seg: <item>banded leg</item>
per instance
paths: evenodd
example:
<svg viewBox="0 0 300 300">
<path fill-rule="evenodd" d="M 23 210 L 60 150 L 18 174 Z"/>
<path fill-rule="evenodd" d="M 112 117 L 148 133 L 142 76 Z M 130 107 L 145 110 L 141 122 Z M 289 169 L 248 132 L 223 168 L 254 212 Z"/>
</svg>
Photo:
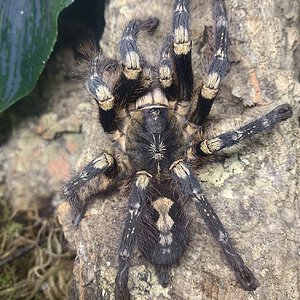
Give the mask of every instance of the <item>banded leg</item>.
<svg viewBox="0 0 300 300">
<path fill-rule="evenodd" d="M 128 23 L 123 33 L 120 45 L 120 51 L 124 68 L 123 71 L 124 74 L 127 79 L 132 80 L 138 79 L 142 71 L 143 65 L 145 63 L 141 57 L 141 55 L 137 46 L 137 36 L 140 30 L 144 31 L 153 32 L 157 26 L 159 22 L 157 18 L 152 18 L 145 21 L 137 20 L 133 20 Z"/>
<path fill-rule="evenodd" d="M 99 112 L 99 116 L 101 124 L 105 132 L 111 132 L 116 129 L 115 112 L 114 108 L 116 100 L 113 94 L 113 89 L 116 82 L 112 82 L 109 86 L 104 79 L 105 73 L 111 74 L 116 73 L 119 67 L 117 62 L 112 60 L 107 59 L 102 55 L 100 54 L 92 61 L 89 72 L 89 76 L 87 84 L 89 91 L 98 104 Z"/>
<path fill-rule="evenodd" d="M 85 213 L 85 199 L 82 199 L 82 195 L 80 193 L 81 187 L 89 190 L 90 186 L 93 181 L 98 175 L 103 174 L 107 178 L 111 178 L 117 175 L 117 164 L 114 158 L 110 155 L 106 153 L 103 153 L 85 166 L 82 171 L 75 175 L 68 183 L 64 185 L 63 190 L 63 195 L 70 204 L 74 211 L 73 225 L 78 226 Z M 92 190 L 84 194 L 90 194 L 96 191 Z M 97 187 L 102 183 L 97 180 Z"/>
<path fill-rule="evenodd" d="M 227 259 L 234 271 L 237 279 L 243 288 L 244 289 L 249 291 L 254 290 L 259 286 L 259 283 L 250 270 L 245 265 L 243 260 L 233 247 L 226 231 L 220 220 L 203 194 L 201 187 L 196 177 L 188 166 L 182 160 L 178 160 L 171 165 L 170 169 L 174 179 L 186 196 L 192 198 L 195 202 L 196 206 L 198 210 L 212 234 L 223 250 Z"/>
<path fill-rule="evenodd" d="M 122 61 L 122 73 L 116 85 L 114 93 L 119 101 L 120 105 L 124 108 L 128 102 L 134 103 L 139 98 L 145 94 L 152 84 L 152 69 L 146 62 L 141 55 L 137 45 L 137 38 L 140 31 L 145 31 L 151 34 L 154 32 L 159 23 L 158 18 L 151 18 L 142 21 L 138 19 L 130 21 L 124 29 L 119 48 Z"/>
<path fill-rule="evenodd" d="M 176 98 L 176 85 L 174 81 L 175 71 L 175 67 L 173 61 L 174 61 L 173 46 L 173 36 L 169 36 L 165 38 L 163 46 L 161 50 L 160 56 L 159 71 L 159 81 L 167 96 L 169 100 L 175 100 Z"/>
<path fill-rule="evenodd" d="M 151 70 L 143 61 L 138 50 L 136 41 L 138 33 L 142 30 L 150 32 L 154 31 L 158 24 L 158 19 L 152 18 L 144 21 L 134 20 L 128 23 L 124 30 L 120 44 L 120 49 L 123 67 L 117 62 L 113 60 L 105 58 L 101 53 L 92 61 L 89 72 L 88 89 L 98 104 L 100 120 L 103 128 L 106 132 L 112 132 L 116 130 L 117 126 L 115 118 L 115 106 L 119 106 L 123 104 L 127 104 L 128 99 L 133 102 L 142 95 L 151 83 Z"/>
<path fill-rule="evenodd" d="M 287 104 L 284 104 L 277 107 L 262 117 L 247 124 L 243 126 L 236 130 L 224 133 L 216 137 L 206 140 L 194 145 L 192 150 L 193 154 L 197 157 L 215 153 L 223 149 L 234 145 L 243 140 L 261 132 L 272 128 L 278 123 L 286 120 L 292 116 L 292 110 L 291 106 Z"/>
<path fill-rule="evenodd" d="M 179 88 L 179 100 L 178 105 L 180 106 L 182 102 L 190 102 L 193 88 L 193 75 L 191 61 L 191 41 L 189 24 L 190 20 L 189 11 L 189 0 L 176 0 L 174 4 L 173 26 L 174 40 L 174 57 L 177 76 Z"/>
<path fill-rule="evenodd" d="M 218 92 L 219 87 L 221 79 L 225 76 L 229 68 L 229 63 L 227 54 L 228 42 L 228 33 L 226 13 L 225 7 L 224 0 L 214 0 L 213 5 L 215 24 L 215 51 L 213 60 L 209 68 L 207 80 L 204 83 L 201 89 L 197 104 L 195 110 L 191 116 L 190 121 L 200 126 L 206 119 L 210 111 L 214 101 Z"/>
<path fill-rule="evenodd" d="M 119 250 L 119 263 L 118 272 L 115 281 L 115 299 L 120 300 L 126 299 L 130 299 L 130 294 L 128 289 L 128 285 L 129 263 L 133 248 L 135 244 L 137 231 L 140 221 L 140 215 L 143 208 L 146 203 L 147 197 L 147 193 L 151 177 L 153 177 L 150 174 L 144 171 L 138 171 L 136 175 L 128 201 L 129 201 L 129 212 L 122 235 L 122 238 Z"/>
</svg>

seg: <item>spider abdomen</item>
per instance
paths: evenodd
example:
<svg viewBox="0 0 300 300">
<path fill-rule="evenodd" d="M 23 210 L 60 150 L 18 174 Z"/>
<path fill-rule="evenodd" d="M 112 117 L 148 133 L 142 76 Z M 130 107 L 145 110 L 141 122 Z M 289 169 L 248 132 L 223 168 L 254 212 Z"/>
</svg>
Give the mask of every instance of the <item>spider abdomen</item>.
<svg viewBox="0 0 300 300">
<path fill-rule="evenodd" d="M 186 248 L 189 236 L 188 232 L 189 222 L 178 199 L 170 199 L 169 196 L 162 196 L 148 202 L 142 214 L 138 240 L 138 245 L 140 250 L 147 260 L 149 260 L 156 268 L 160 281 L 164 281 L 162 284 L 167 286 L 168 268 L 178 262 Z"/>
</svg>

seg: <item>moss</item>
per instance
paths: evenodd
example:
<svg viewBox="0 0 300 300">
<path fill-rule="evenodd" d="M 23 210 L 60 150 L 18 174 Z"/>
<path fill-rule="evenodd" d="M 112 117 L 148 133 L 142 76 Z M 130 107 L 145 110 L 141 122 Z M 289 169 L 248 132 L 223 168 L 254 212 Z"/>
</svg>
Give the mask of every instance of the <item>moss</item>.
<svg viewBox="0 0 300 300">
<path fill-rule="evenodd" d="M 13 286 L 16 270 L 15 266 L 4 265 L 0 272 L 0 289 L 4 289 Z"/>
<path fill-rule="evenodd" d="M 68 289 L 72 277 L 71 272 L 73 257 L 73 252 L 66 247 L 64 238 L 56 221 L 52 219 L 44 220 L 39 217 L 36 211 L 28 211 L 14 215 L 9 207 L 4 201 L 0 201 L 0 218 L 1 222 L 0 237 L 0 299 L 25 299 L 34 297 L 34 299 L 67 299 Z M 9 262 L 5 262 L 6 257 L 13 258 Z"/>
</svg>

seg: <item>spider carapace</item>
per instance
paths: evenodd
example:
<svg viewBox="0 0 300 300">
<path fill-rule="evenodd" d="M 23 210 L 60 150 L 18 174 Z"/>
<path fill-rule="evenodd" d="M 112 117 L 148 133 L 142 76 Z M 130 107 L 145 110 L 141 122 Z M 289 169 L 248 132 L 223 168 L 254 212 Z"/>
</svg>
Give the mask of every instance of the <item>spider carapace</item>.
<svg viewBox="0 0 300 300">
<path fill-rule="evenodd" d="M 120 61 L 106 58 L 101 52 L 91 62 L 88 77 L 88 89 L 94 100 L 97 108 L 97 118 L 111 142 L 111 148 L 104 148 L 64 186 L 63 192 L 65 197 L 74 209 L 74 225 L 78 226 L 83 217 L 87 201 L 91 195 L 101 190 L 100 183 L 105 177 L 106 182 L 120 181 L 119 178 L 128 178 L 127 190 L 128 212 L 121 239 L 119 251 L 119 265 L 115 283 L 115 299 L 128 299 L 130 295 L 128 287 L 129 263 L 134 245 L 137 244 L 142 253 L 155 267 L 159 282 L 164 286 L 168 285 L 170 267 L 179 261 L 189 240 L 188 219 L 184 208 L 186 201 L 193 201 L 200 215 L 223 251 L 241 287 L 247 291 L 255 290 L 260 284 L 234 248 L 223 225 L 204 195 L 200 184 L 190 164 L 201 157 L 212 156 L 220 151 L 256 134 L 273 127 L 280 122 L 292 116 L 292 109 L 287 103 L 273 108 L 270 112 L 239 128 L 208 139 L 201 138 L 201 131 L 217 95 L 221 79 L 226 75 L 229 65 L 227 53 L 228 43 L 227 21 L 224 0 L 213 0 L 213 8 L 215 24 L 215 50 L 207 74 L 200 89 L 195 87 L 200 85 L 194 79 L 191 59 L 192 45 L 190 33 L 189 0 L 175 0 L 172 20 L 173 25 L 169 35 L 163 41 L 157 65 L 150 65 L 140 51 L 137 44 L 137 36 L 140 31 L 154 32 L 159 23 L 158 18 L 150 18 L 146 20 L 133 19 L 125 26 L 120 43 Z M 129 169 L 122 167 L 123 163 L 114 151 L 118 148 L 126 156 L 130 166 Z"/>
</svg>

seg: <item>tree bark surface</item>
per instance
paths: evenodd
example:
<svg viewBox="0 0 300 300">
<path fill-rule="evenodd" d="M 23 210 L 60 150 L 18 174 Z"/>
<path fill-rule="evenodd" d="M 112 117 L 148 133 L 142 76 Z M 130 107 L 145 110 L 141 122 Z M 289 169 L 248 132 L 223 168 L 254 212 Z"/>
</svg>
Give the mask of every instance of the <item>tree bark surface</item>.
<svg viewBox="0 0 300 300">
<path fill-rule="evenodd" d="M 294 117 L 282 123 L 273 130 L 255 137 L 246 146 L 234 149 L 229 157 L 201 164 L 197 172 L 206 196 L 229 232 L 233 242 L 249 268 L 255 273 L 261 285 L 255 292 L 247 292 L 241 289 L 218 246 L 192 205 L 188 209 L 192 224 L 191 240 L 188 248 L 177 267 L 172 268 L 170 286 L 162 289 L 157 280 L 153 268 L 136 249 L 131 260 L 129 287 L 133 299 L 300 299 L 299 266 L 300 244 L 299 225 L 299 139 L 298 106 L 300 98 L 300 90 L 296 75 L 295 51 L 299 38 L 299 4 L 296 0 L 282 1 L 277 0 L 247 1 L 227 0 L 226 4 L 229 23 L 230 51 L 231 69 L 222 83 L 222 87 L 211 114 L 209 136 L 234 128 L 269 111 L 280 103 L 290 103 L 294 108 Z M 72 212 L 68 203 L 59 205 L 58 215 L 67 239 L 78 250 L 74 265 L 74 285 L 71 292 L 71 299 L 112 299 L 117 266 L 118 248 L 127 208 L 126 198 L 117 192 L 94 197 L 79 227 L 75 229 L 71 224 Z M 135 17 L 143 18 L 157 16 L 161 22 L 157 32 L 151 37 L 144 35 L 139 38 L 140 47 L 145 57 L 155 57 L 159 53 L 163 38 L 171 29 L 172 4 L 168 1 L 132 0 L 111 0 L 105 11 L 106 27 L 100 43 L 104 53 L 110 57 L 119 58 L 117 51 L 121 33 L 127 21 Z M 213 26 L 212 11 L 212 1 L 191 1 L 191 24 L 194 50 L 193 63 L 197 79 L 205 75 L 207 60 L 204 55 L 202 34 L 206 25 L 208 29 Z M 85 165 L 105 140 L 104 133 L 92 117 L 84 124 L 85 140 L 78 167 Z"/>
</svg>

